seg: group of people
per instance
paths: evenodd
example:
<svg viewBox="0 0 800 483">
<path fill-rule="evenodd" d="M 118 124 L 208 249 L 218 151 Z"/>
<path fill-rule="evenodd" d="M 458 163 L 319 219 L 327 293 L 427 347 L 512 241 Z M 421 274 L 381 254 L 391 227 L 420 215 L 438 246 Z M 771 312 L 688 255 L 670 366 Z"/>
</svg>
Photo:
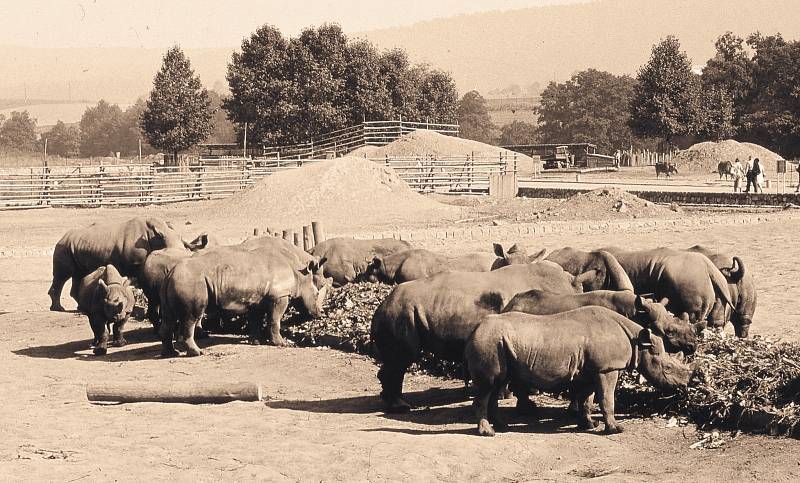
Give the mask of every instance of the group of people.
<svg viewBox="0 0 800 483">
<path fill-rule="evenodd" d="M 733 192 L 739 192 L 743 190 L 741 184 L 742 178 L 746 178 L 746 186 L 742 192 L 749 193 L 752 186 L 755 193 L 763 193 L 764 177 L 764 169 L 758 158 L 753 159 L 751 155 L 743 166 L 740 160 L 736 158 L 730 171 L 734 181 Z"/>
</svg>

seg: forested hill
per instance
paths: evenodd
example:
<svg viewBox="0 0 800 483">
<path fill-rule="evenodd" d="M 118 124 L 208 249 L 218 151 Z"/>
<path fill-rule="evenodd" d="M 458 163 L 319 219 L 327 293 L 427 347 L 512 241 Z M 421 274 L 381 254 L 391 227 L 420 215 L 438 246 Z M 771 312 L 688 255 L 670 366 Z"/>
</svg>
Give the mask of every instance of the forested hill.
<svg viewBox="0 0 800 483">
<path fill-rule="evenodd" d="M 483 92 L 512 84 L 527 85 L 533 82 L 563 81 L 576 71 L 591 67 L 617 74 L 634 74 L 648 59 L 652 45 L 667 35 L 676 35 L 695 65 L 702 65 L 714 54 L 714 40 L 728 29 L 745 38 L 751 32 L 773 33 L 781 32 L 786 39 L 800 39 L 800 0 L 601 0 L 589 3 L 553 6 L 467 15 L 419 23 L 412 26 L 368 32 L 360 34 L 382 47 L 400 46 L 406 49 L 414 61 L 423 62 L 451 71 L 461 92 L 475 88 Z"/>
</svg>

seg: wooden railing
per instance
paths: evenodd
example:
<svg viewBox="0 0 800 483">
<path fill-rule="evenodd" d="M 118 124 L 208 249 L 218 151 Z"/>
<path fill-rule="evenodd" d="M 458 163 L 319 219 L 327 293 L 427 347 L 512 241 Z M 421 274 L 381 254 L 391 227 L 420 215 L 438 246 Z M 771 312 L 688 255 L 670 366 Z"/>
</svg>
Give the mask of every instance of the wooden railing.
<svg viewBox="0 0 800 483">
<path fill-rule="evenodd" d="M 501 154 L 497 156 L 472 156 L 398 157 L 372 158 L 378 162 L 383 161 L 384 165 L 391 168 L 414 190 L 421 192 L 447 191 L 445 192 L 482 191 L 488 189 L 490 175 L 497 174 L 513 174 L 517 173 L 518 159 L 516 153 L 509 155 Z"/>
</svg>

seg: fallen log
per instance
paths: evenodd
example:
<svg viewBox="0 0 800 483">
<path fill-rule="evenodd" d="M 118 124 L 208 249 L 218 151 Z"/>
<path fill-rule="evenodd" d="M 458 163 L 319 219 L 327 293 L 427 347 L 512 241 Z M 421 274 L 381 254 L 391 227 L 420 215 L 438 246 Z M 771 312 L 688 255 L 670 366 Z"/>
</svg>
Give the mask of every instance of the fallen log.
<svg viewBox="0 0 800 483">
<path fill-rule="evenodd" d="M 95 384 L 87 385 L 86 389 L 87 399 L 93 402 L 117 402 L 121 403 L 150 402 L 200 404 L 218 404 L 236 401 L 262 401 L 261 385 L 252 383 L 216 383 L 171 384 L 147 385 L 131 383 L 129 384 Z"/>
</svg>

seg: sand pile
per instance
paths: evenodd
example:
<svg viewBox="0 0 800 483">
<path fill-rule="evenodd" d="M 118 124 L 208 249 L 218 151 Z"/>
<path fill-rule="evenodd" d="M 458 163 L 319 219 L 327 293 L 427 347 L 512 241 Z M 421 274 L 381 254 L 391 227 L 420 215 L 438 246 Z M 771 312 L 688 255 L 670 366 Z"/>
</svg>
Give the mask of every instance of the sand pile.
<svg viewBox="0 0 800 483">
<path fill-rule="evenodd" d="M 713 172 L 717 170 L 718 163 L 728 161 L 734 162 L 737 156 L 744 165 L 749 156 L 759 159 L 766 168 L 767 173 L 776 171 L 776 165 L 775 161 L 783 157 L 759 145 L 751 143 L 741 143 L 734 140 L 725 140 L 718 142 L 702 142 L 694 145 L 685 150 L 679 152 L 675 159 L 680 172 Z"/>
<path fill-rule="evenodd" d="M 588 220 L 642 218 L 673 218 L 683 216 L 678 212 L 672 209 L 649 202 L 618 188 L 601 188 L 570 197 L 558 205 L 550 208 L 542 213 L 545 219 Z M 675 209 L 680 210 L 676 205 Z"/>
<path fill-rule="evenodd" d="M 253 227 L 290 228 L 296 229 L 313 221 L 323 221 L 328 229 L 380 226 L 388 231 L 395 224 L 406 224 L 458 217 L 461 209 L 439 203 L 415 192 L 391 170 L 377 163 L 356 157 L 344 157 L 336 159 L 308 163 L 300 168 L 278 172 L 262 180 L 253 187 L 226 199 L 217 201 L 200 215 L 212 225 L 219 227 L 241 226 L 246 229 Z"/>
<path fill-rule="evenodd" d="M 423 130 L 417 130 L 405 135 L 382 147 L 366 146 L 351 152 L 352 156 L 375 158 L 383 158 L 387 156 L 405 157 L 414 156 L 462 156 L 471 155 L 487 157 L 499 157 L 500 154 L 513 156 L 515 152 L 495 146 L 471 140 L 441 134 L 433 131 Z M 533 166 L 533 160 L 528 156 L 517 153 L 518 169 L 524 172 L 530 172 Z"/>
</svg>

